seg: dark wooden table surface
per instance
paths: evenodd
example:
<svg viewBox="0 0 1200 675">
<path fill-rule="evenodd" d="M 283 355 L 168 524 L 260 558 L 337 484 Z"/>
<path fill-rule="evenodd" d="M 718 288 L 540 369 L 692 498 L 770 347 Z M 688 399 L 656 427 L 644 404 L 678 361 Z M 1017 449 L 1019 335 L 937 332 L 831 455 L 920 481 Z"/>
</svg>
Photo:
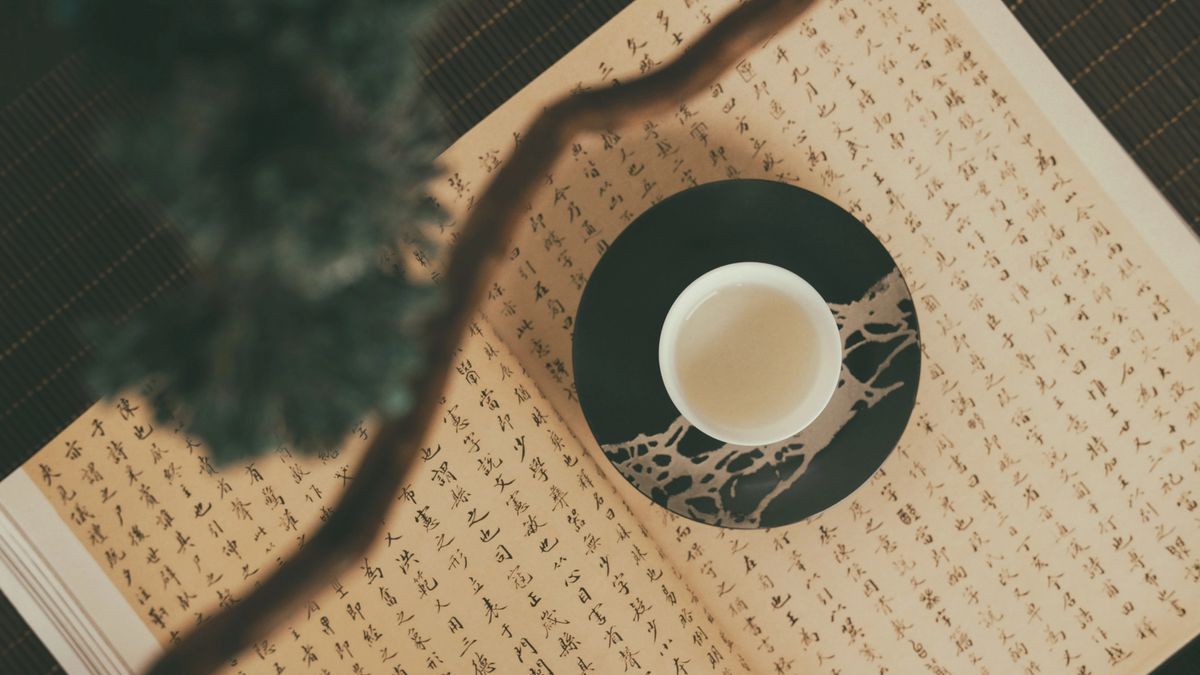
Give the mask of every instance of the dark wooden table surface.
<svg viewBox="0 0 1200 675">
<path fill-rule="evenodd" d="M 117 104 L 102 82 L 88 76 L 83 60 L 43 16 L 44 1 L 6 0 L 0 3 L 0 167 L 20 157 L 21 172 L 0 171 L 0 323 L 0 476 L 11 472 L 93 402 L 79 377 L 91 351 L 73 323 L 76 317 L 95 310 L 132 311 L 183 280 L 178 252 L 154 215 L 123 199 L 111 174 L 86 159 L 79 141 Z M 1004 3 L 1185 220 L 1200 232 L 1200 3 L 1195 0 L 989 0 Z M 626 5 L 630 0 L 452 0 L 438 27 L 421 49 L 429 91 L 441 102 L 448 128 L 456 135 L 465 132 Z M 0 596 L 0 673 L 47 673 L 62 670 L 8 602 Z M 1200 673 L 1200 641 L 1195 641 L 1158 671 L 1162 673 Z"/>
</svg>

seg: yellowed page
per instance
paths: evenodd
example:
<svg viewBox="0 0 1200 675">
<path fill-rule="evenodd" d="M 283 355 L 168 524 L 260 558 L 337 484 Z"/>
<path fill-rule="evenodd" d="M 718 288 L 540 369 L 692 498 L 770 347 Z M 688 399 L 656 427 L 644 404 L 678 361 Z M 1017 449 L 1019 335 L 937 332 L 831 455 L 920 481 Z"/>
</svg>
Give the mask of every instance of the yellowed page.
<svg viewBox="0 0 1200 675">
<path fill-rule="evenodd" d="M 878 474 L 850 498 L 805 523 L 769 531 L 723 531 L 666 515 L 605 468 L 677 566 L 702 593 L 758 672 L 1078 672 L 1145 672 L 1200 631 L 1200 524 L 1196 491 L 1200 366 L 1199 307 L 1159 266 L 1140 239 L 951 2 L 940 0 L 829 1 L 749 56 L 733 73 L 672 113 L 598 137 L 580 137 L 546 179 L 486 307 L 490 319 L 582 441 L 599 457 L 574 397 L 569 356 L 573 315 L 588 274 L 609 242 L 653 202 L 694 184 L 734 177 L 772 178 L 801 185 L 841 204 L 874 230 L 900 263 L 917 301 L 925 358 L 916 413 L 898 449 Z M 665 59 L 735 3 L 718 0 L 666 0 L 633 5 L 459 142 L 447 155 L 453 174 L 439 194 L 459 214 L 511 148 L 523 123 L 554 95 L 646 70 Z"/>
<path fill-rule="evenodd" d="M 723 641 L 710 616 L 671 567 L 511 355 L 485 325 L 476 325 L 458 357 L 441 418 L 421 454 L 419 468 L 388 515 L 381 535 L 357 567 L 309 602 L 287 625 L 230 666 L 236 672 L 376 673 L 733 673 L 747 670 Z M 94 406 L 23 467 L 163 645 L 220 607 L 237 601 L 304 542 L 350 477 L 371 431 L 360 425 L 346 446 L 312 457 L 298 457 L 284 448 L 247 464 L 215 470 L 202 448 L 171 425 L 154 425 L 145 405 L 134 398 Z"/>
</svg>

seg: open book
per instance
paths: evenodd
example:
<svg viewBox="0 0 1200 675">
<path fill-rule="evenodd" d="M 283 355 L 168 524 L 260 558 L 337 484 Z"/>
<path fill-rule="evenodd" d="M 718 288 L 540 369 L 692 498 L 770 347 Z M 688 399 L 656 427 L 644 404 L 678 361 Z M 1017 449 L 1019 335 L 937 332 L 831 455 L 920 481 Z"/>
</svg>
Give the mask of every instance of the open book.
<svg viewBox="0 0 1200 675">
<path fill-rule="evenodd" d="M 458 358 L 440 418 L 371 552 L 274 634 L 230 664 L 231 672 L 288 673 L 1083 673 L 1147 671 L 1200 632 L 1200 462 L 1200 317 L 1195 270 L 1172 277 L 1171 260 L 1196 261 L 1199 245 L 1109 140 L 1080 143 L 1097 125 L 998 3 L 970 3 L 970 16 L 949 0 L 829 1 L 778 33 L 703 94 L 655 120 L 575 141 L 546 180 Z M 917 301 L 925 363 L 914 420 L 885 466 L 852 496 L 804 523 L 768 530 L 723 530 L 675 517 L 634 491 L 604 458 L 584 422 L 573 391 L 570 351 L 573 314 L 591 268 L 624 226 L 655 201 L 692 185 L 732 177 L 768 178 L 802 185 L 842 205 L 870 227 L 898 260 Z M 358 427 L 344 445 L 310 458 L 279 450 L 243 466 L 213 469 L 201 447 L 178 429 L 154 426 L 144 405 L 134 396 L 95 405 L 0 486 L 0 583 L 69 672 L 135 671 L 184 630 L 241 596 L 303 542 L 353 471 L 371 425 Z M 447 151 L 448 175 L 435 192 L 459 216 L 516 142 L 527 119 L 554 95 L 654 68 L 734 4 L 733 0 L 645 0 L 635 3 Z M 413 263 L 435 273 L 437 262 L 417 253 Z"/>
</svg>

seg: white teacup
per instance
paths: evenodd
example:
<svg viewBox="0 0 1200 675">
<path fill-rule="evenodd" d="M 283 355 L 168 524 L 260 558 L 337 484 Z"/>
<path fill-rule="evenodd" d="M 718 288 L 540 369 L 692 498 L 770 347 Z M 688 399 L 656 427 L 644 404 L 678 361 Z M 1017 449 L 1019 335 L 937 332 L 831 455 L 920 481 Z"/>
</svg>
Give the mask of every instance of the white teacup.
<svg viewBox="0 0 1200 675">
<path fill-rule="evenodd" d="M 730 444 L 750 446 L 773 444 L 796 434 L 809 425 L 827 405 L 837 387 L 841 369 L 842 345 L 836 321 L 825 300 L 808 282 L 786 269 L 765 263 L 745 262 L 721 266 L 697 278 L 676 298 L 665 319 L 659 339 L 659 363 L 663 382 L 673 403 L 690 423 L 707 435 Z"/>
</svg>

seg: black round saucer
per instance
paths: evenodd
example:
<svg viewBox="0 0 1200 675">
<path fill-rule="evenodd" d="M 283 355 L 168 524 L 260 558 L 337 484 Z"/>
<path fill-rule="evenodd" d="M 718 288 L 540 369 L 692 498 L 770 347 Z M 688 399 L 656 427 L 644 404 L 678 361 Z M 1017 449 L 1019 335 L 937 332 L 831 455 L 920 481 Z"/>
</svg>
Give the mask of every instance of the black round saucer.
<svg viewBox="0 0 1200 675">
<path fill-rule="evenodd" d="M 736 528 L 766 528 L 794 523 L 821 511 L 849 495 L 876 471 L 895 446 L 914 408 L 920 369 L 919 330 L 912 297 L 894 260 L 865 226 L 837 205 L 811 192 L 788 184 L 759 180 L 736 180 L 705 184 L 671 196 L 643 213 L 613 242 L 592 273 L 577 311 L 573 350 L 577 390 L 585 418 L 608 459 L 642 493 L 669 510 L 700 522 Z M 832 400 L 815 422 L 794 437 L 766 447 L 730 446 L 704 435 L 683 418 L 668 397 L 658 369 L 658 337 L 664 319 L 675 298 L 693 280 L 715 267 L 742 261 L 770 262 L 804 277 L 831 305 L 843 340 L 843 374 Z"/>
</svg>

